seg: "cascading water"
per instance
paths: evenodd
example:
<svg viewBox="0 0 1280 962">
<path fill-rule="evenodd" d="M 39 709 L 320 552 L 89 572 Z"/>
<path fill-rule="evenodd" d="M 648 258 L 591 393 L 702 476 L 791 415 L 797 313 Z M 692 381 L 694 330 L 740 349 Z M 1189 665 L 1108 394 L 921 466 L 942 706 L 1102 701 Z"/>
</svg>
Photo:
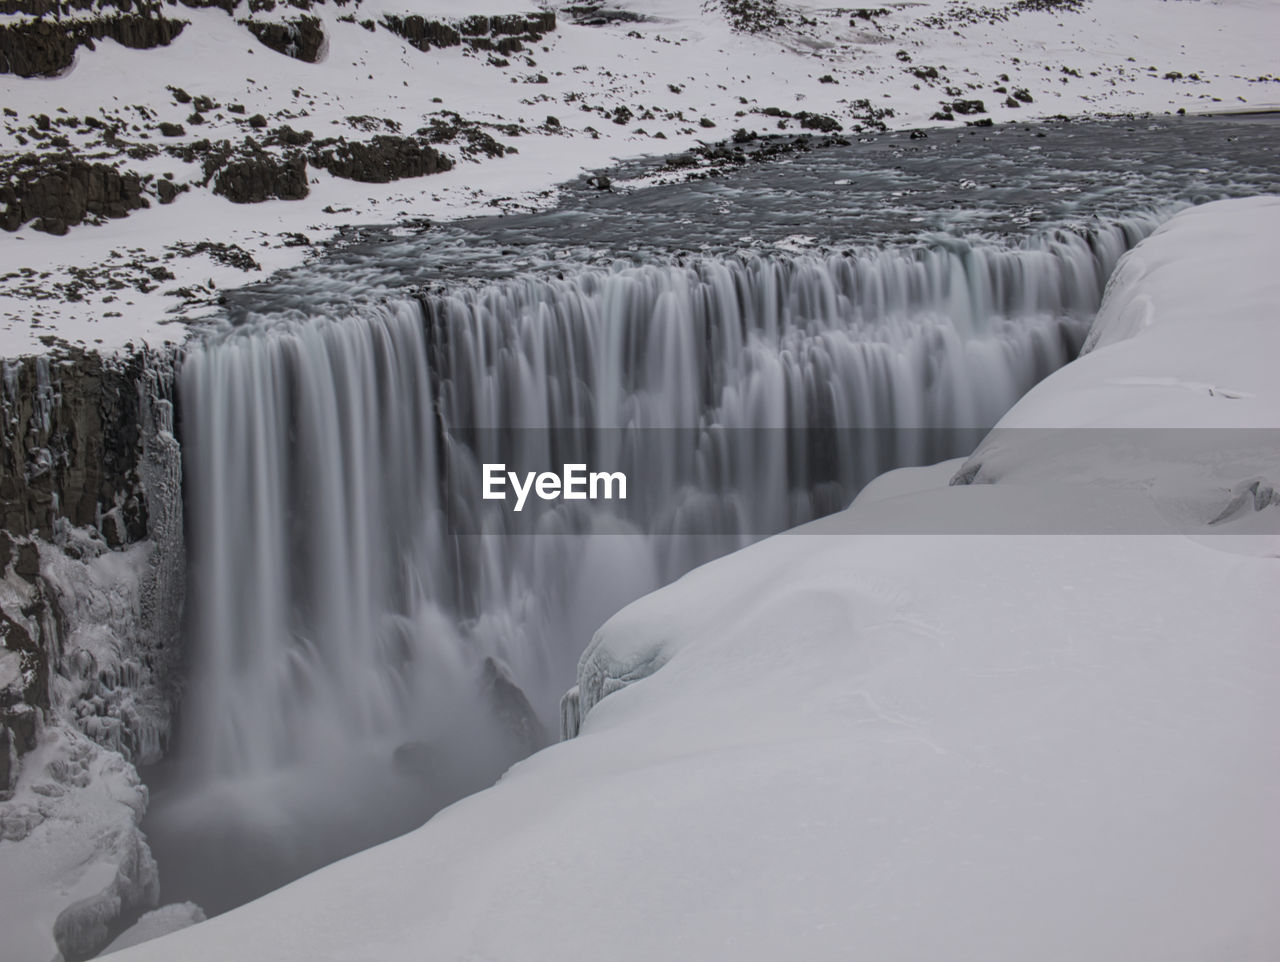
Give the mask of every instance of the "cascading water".
<svg viewBox="0 0 1280 962">
<path fill-rule="evenodd" d="M 872 476 L 891 467 L 961 455 L 1028 387 L 1075 355 L 1119 256 L 1153 228 L 1156 219 L 1136 218 L 1082 234 L 1059 232 L 1014 250 L 953 243 L 925 251 L 708 261 L 583 272 L 561 280 L 526 277 L 440 297 L 395 302 L 355 318 L 250 324 L 190 350 L 179 375 L 192 581 L 190 685 L 177 755 L 181 801 L 168 803 L 152 838 L 186 831 L 211 837 L 204 859 L 225 859 L 233 833 L 209 827 L 232 813 L 262 821 L 288 876 L 390 835 L 491 778 L 546 740 L 589 634 L 615 609 L 708 558 L 840 507 Z M 523 513 L 481 498 L 483 462 L 547 471 L 577 461 L 627 473 L 627 501 L 530 503 Z M 189 893 L 215 910 L 284 879 L 267 873 L 231 884 L 234 894 Z"/>
</svg>

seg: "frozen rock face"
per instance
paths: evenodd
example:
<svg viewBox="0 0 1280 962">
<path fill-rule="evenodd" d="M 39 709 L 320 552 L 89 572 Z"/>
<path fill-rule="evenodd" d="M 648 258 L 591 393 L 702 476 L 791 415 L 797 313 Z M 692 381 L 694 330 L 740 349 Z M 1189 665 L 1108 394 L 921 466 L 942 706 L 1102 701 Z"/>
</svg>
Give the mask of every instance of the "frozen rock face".
<svg viewBox="0 0 1280 962">
<path fill-rule="evenodd" d="M 184 582 L 179 450 L 173 432 L 169 359 L 146 353 L 110 359 L 78 350 L 4 362 L 0 489 L 0 637 L 5 668 L 0 687 L 0 713 L 8 755 L 14 758 L 34 748 L 33 709 L 74 723 L 83 733 L 134 762 L 157 760 L 167 716 L 164 680 L 172 663 Z M 17 776 L 10 767 L 0 791 Z"/>
<path fill-rule="evenodd" d="M 0 923 L 13 959 L 86 958 L 100 951 L 126 921 L 155 904 L 158 888 L 154 861 L 138 826 L 147 798 L 133 765 L 159 760 L 167 740 L 184 580 L 179 457 L 168 390 L 169 359 L 141 354 L 117 360 L 76 352 L 5 362 L 0 489 L 0 894 Z"/>
</svg>

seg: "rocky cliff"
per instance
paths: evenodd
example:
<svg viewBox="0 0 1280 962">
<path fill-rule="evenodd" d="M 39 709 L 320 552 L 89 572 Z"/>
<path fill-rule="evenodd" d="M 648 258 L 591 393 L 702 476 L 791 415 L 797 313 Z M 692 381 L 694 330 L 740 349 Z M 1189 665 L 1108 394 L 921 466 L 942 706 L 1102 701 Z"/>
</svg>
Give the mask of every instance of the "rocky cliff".
<svg viewBox="0 0 1280 962">
<path fill-rule="evenodd" d="M 166 746 L 176 685 L 177 639 L 184 585 L 179 449 L 173 433 L 172 356 L 143 351 L 112 358 L 76 350 L 56 350 L 47 355 L 4 361 L 0 400 L 0 845 L 6 846 L 0 876 L 33 889 L 30 872 L 60 871 L 56 885 L 44 886 L 44 901 L 24 909 L 28 947 L 46 938 L 64 959 L 85 958 L 97 952 L 141 911 L 154 907 L 158 892 L 154 862 L 137 825 L 147 801 L 133 766 L 158 760 Z M 42 854 L 30 859 L 29 839 Z"/>
</svg>

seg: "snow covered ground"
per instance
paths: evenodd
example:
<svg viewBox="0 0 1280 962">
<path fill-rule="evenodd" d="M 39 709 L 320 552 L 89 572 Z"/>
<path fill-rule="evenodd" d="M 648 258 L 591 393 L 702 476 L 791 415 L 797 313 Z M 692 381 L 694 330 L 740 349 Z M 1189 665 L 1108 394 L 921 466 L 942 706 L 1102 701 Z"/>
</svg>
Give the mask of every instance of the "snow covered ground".
<svg viewBox="0 0 1280 962">
<path fill-rule="evenodd" d="M 1267 962 L 1280 953 L 1280 922 L 1272 908 L 1280 877 L 1280 650 L 1275 644 L 1280 583 L 1279 447 L 1263 450 L 1257 477 L 1241 477 L 1232 458 L 1143 481 L 1103 458 L 1044 466 L 1031 431 L 999 433 L 971 459 L 884 475 L 845 512 L 713 562 L 621 611 L 602 628 L 580 664 L 580 733 L 516 766 L 494 788 L 457 803 L 415 832 L 331 866 L 231 913 L 117 955 L 122 962 L 227 960 L 550 959 L 589 954 L 615 959 L 849 959 L 1009 962 Z M 1130 256 L 1110 290 L 1088 354 L 1045 381 L 1009 413 L 1002 428 L 1275 430 L 1280 427 L 1280 394 L 1263 361 L 1280 351 L 1279 290 L 1271 261 L 1280 242 L 1280 197 L 1213 204 L 1179 214 Z M 1073 534 L 943 534 L 949 518 L 987 512 L 1022 523 L 1014 532 L 1074 517 Z M 1165 534 L 1113 534 L 1107 519 Z"/>
<path fill-rule="evenodd" d="M 263 46 L 239 23 L 250 11 L 164 7 L 164 14 L 190 23 L 168 46 L 134 51 L 107 39 L 77 50 L 72 68 L 54 79 L 0 75 L 0 161 L 29 151 L 50 158 L 64 149 L 152 178 L 149 208 L 57 237 L 25 227 L 0 235 L 0 357 L 36 351 L 52 336 L 110 350 L 129 342 L 182 340 L 182 318 L 209 309 L 219 293 L 297 261 L 345 225 L 525 209 L 554 203 L 554 185 L 623 157 L 677 151 L 745 129 L 763 134 L 803 131 L 799 111 L 836 121 L 847 136 L 880 124 L 902 128 L 928 124 L 944 104 L 981 99 L 982 113 L 955 114 L 949 124 L 1100 112 L 1254 109 L 1280 104 L 1274 57 L 1280 7 L 1268 0 L 995 0 L 987 7 L 935 0 L 854 10 L 816 3 L 757 3 L 759 31 L 735 28 L 739 0 L 625 0 L 604 7 L 623 14 L 612 19 L 582 13 L 591 5 L 557 8 L 557 28 L 521 52 L 504 56 L 458 47 L 420 51 L 380 24 L 385 14 L 447 18 L 541 10 L 533 1 L 357 0 L 311 7 L 327 38 L 318 63 L 302 62 Z M 487 157 L 461 135 L 440 147 L 457 164 L 448 172 L 378 184 L 344 180 L 312 165 L 307 198 L 235 205 L 206 186 L 197 143 L 258 136 L 270 156 L 284 156 L 280 129 L 359 140 L 449 119 L 448 110 L 519 154 Z M 189 189 L 162 205 L 153 192 L 166 176 Z M 251 18 L 277 21 L 297 12 L 283 7 Z M 169 88 L 214 104 L 200 112 Z M 182 134 L 162 136 L 160 123 L 183 125 Z M 119 128 L 112 144 L 103 139 L 103 123 Z M 0 14 L 0 25 L 26 19 Z"/>
</svg>

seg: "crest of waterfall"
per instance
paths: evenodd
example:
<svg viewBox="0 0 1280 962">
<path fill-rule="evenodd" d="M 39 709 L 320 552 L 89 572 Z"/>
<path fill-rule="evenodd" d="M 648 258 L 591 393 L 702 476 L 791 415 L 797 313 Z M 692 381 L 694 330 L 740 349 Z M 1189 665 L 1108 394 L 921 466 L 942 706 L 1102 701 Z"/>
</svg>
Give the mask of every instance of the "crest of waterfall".
<svg viewBox="0 0 1280 962">
<path fill-rule="evenodd" d="M 338 746 L 431 739 L 464 718 L 488 717 L 507 727 L 523 712 L 554 728 L 561 694 L 593 629 L 618 607 L 710 557 L 844 506 L 868 479 L 889 468 L 965 454 L 1023 392 L 1076 354 L 1118 258 L 1154 227 L 1155 219 L 1102 224 L 1088 233 L 1057 232 L 1011 250 L 952 240 L 927 249 L 847 255 L 720 259 L 581 272 L 558 280 L 529 276 L 443 296 L 389 303 L 357 317 L 250 324 L 191 349 L 179 374 L 192 581 L 192 669 L 180 757 L 195 776 L 256 776 L 293 763 L 332 759 Z M 489 461 L 524 470 L 555 470 L 574 462 L 628 474 L 627 501 L 530 503 L 522 514 L 481 497 L 481 465 Z"/>
</svg>

